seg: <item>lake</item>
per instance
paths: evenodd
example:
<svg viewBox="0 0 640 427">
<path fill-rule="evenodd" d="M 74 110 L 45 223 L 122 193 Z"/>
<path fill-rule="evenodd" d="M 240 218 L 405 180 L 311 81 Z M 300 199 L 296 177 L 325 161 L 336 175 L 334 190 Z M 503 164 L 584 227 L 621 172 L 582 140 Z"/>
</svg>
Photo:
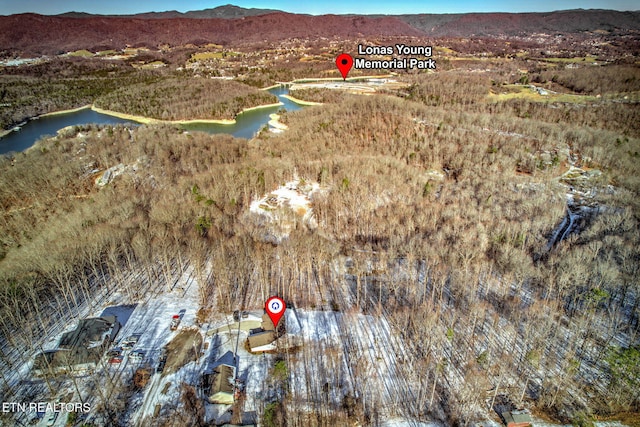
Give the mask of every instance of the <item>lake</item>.
<svg viewBox="0 0 640 427">
<path fill-rule="evenodd" d="M 86 109 L 75 112 L 51 116 L 41 117 L 35 120 L 31 120 L 24 124 L 19 131 L 14 131 L 0 139 L 0 154 L 23 151 L 30 147 L 39 139 L 46 135 L 55 135 L 58 130 L 68 126 L 91 123 L 102 124 L 108 124 L 131 123 L 125 120 L 97 113 L 89 109 Z"/>
<path fill-rule="evenodd" d="M 92 123 L 99 124 L 114 124 L 133 123 L 130 121 L 95 112 L 89 109 L 58 115 L 41 117 L 35 120 L 28 121 L 19 131 L 15 131 L 0 139 L 0 154 L 23 151 L 30 147 L 38 140 L 47 135 L 55 135 L 58 130 L 67 126 L 80 125 Z M 284 105 L 275 107 L 271 107 L 248 111 L 240 114 L 236 118 L 236 123 L 231 125 L 213 124 L 191 124 L 181 126 L 182 128 L 193 131 L 202 131 L 213 134 L 220 133 L 227 133 L 236 137 L 251 138 L 269 121 L 269 115 L 274 113 L 283 108 L 289 111 L 294 111 L 302 107 L 280 96 L 288 94 L 288 89 L 284 87 L 277 87 L 268 91 L 276 96 Z"/>
<path fill-rule="evenodd" d="M 279 110 L 284 108 L 288 111 L 294 111 L 303 107 L 281 96 L 289 94 L 288 88 L 284 87 L 277 87 L 268 91 L 277 96 L 279 101 L 284 104 L 281 106 L 277 106 L 248 111 L 240 114 L 236 117 L 236 123 L 231 125 L 213 124 L 196 124 L 182 125 L 181 127 L 188 130 L 197 131 L 202 131 L 213 134 L 218 133 L 227 133 L 240 138 L 251 138 L 270 120 L 269 115 L 275 113 Z"/>
</svg>

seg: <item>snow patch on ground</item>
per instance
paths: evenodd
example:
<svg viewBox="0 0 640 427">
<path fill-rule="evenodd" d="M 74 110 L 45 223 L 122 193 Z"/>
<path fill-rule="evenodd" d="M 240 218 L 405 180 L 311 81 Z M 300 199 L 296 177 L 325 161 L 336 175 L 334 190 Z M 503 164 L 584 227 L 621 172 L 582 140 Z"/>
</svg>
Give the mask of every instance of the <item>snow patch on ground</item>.
<svg viewBox="0 0 640 427">
<path fill-rule="evenodd" d="M 110 168 L 106 170 L 102 173 L 96 178 L 95 183 L 97 186 L 102 187 L 109 183 L 119 175 L 123 173 L 126 169 L 125 165 L 121 163 L 117 165 Z"/>
<path fill-rule="evenodd" d="M 320 185 L 315 182 L 309 182 L 298 178 L 287 183 L 259 199 L 252 202 L 250 206 L 249 211 L 254 221 L 264 229 L 263 239 L 277 243 L 285 239 L 295 227 L 298 221 L 308 228 L 313 229 L 317 228 L 317 223 L 312 210 L 311 199 L 314 193 L 320 191 Z"/>
</svg>

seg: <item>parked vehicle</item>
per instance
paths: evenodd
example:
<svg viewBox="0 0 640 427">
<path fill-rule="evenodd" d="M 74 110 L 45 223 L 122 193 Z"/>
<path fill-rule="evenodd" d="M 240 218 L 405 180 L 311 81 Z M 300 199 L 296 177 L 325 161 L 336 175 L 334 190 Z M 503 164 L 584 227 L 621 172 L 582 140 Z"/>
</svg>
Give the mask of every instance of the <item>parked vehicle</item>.
<svg viewBox="0 0 640 427">
<path fill-rule="evenodd" d="M 181 319 L 180 315 L 174 315 L 172 318 L 170 326 L 170 328 L 172 331 L 177 329 L 181 321 Z"/>
<path fill-rule="evenodd" d="M 112 364 L 118 364 L 122 362 L 124 357 L 125 356 L 119 355 L 118 356 L 114 356 L 109 359 L 109 363 Z"/>
<path fill-rule="evenodd" d="M 116 347 L 108 351 L 107 356 L 111 358 L 112 357 L 122 356 L 123 350 L 121 347 Z"/>
<path fill-rule="evenodd" d="M 139 340 L 142 334 L 137 333 L 139 334 L 133 334 L 129 336 L 122 340 L 120 344 L 123 350 L 129 350 L 133 349 Z"/>
<path fill-rule="evenodd" d="M 129 359 L 137 361 L 143 360 L 145 356 L 145 352 L 142 350 L 133 350 L 129 355 Z"/>
<path fill-rule="evenodd" d="M 159 373 L 163 372 L 165 365 L 166 365 L 167 355 L 165 350 L 163 350 L 159 359 L 159 362 L 156 368 L 156 372 Z"/>
<path fill-rule="evenodd" d="M 241 318 L 244 319 L 248 318 L 249 314 L 249 312 L 247 311 L 243 311 L 235 310 L 233 313 L 233 320 L 236 322 L 240 321 Z"/>
</svg>

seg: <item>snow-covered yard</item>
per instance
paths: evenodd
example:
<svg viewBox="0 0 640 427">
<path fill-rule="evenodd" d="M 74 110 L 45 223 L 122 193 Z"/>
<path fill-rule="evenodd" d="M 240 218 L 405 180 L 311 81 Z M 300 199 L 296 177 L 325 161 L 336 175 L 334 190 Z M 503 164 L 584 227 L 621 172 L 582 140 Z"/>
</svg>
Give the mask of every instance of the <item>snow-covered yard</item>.
<svg viewBox="0 0 640 427">
<path fill-rule="evenodd" d="M 244 346 L 251 328 L 258 327 L 262 312 L 258 309 L 242 319 L 239 329 L 231 314 L 214 315 L 212 323 L 198 323 L 197 314 L 200 303 L 199 285 L 193 268 L 188 266 L 181 272 L 175 272 L 168 284 L 152 284 L 142 298 L 132 301 L 126 292 L 114 292 L 87 312 L 85 317 L 116 315 L 122 324 L 114 347 L 131 335 L 139 335 L 138 341 L 131 350 L 124 351 L 122 363 L 110 364 L 106 355 L 94 372 L 72 378 L 55 379 L 54 389 L 49 390 L 44 381 L 34 378 L 28 392 L 35 400 L 59 399 L 70 402 L 88 402 L 92 409 L 82 416 L 87 422 L 108 423 L 109 414 L 120 410 L 119 420 L 129 425 L 148 425 L 171 414 L 181 405 L 182 383 L 195 386 L 204 405 L 207 422 L 231 422 L 230 406 L 207 404 L 201 386 L 202 375 L 222 363 L 238 366 L 237 375 L 245 385 L 242 407 L 243 421 L 258 422 L 267 404 L 281 398 L 271 376 L 275 362 L 280 359 L 286 361 L 288 390 L 287 403 L 291 410 L 313 413 L 318 410 L 341 410 L 346 395 L 357 397 L 366 406 L 376 405 L 379 419 L 389 419 L 395 426 L 408 412 L 405 407 L 415 399 L 411 385 L 406 382 L 404 347 L 385 319 L 359 313 L 286 309 L 287 335 L 277 342 L 294 343 L 293 349 L 279 343 L 280 352 L 265 354 L 250 354 Z M 194 331 L 202 337 L 203 345 L 195 358 L 172 371 L 156 372 L 165 347 L 184 330 Z M 309 201 L 305 195 L 291 187 L 278 190 L 274 195 L 291 199 L 294 205 L 304 206 Z M 132 388 L 133 377 L 138 368 L 146 368 L 151 377 L 141 390 Z M 182 315 L 178 331 L 170 330 L 172 316 Z M 55 348 L 60 337 L 60 332 L 47 341 L 47 348 Z M 42 421 L 42 414 L 25 414 L 27 423 L 36 418 Z M 59 414 L 55 425 L 64 425 L 68 414 Z M 133 350 L 143 352 L 142 358 L 130 357 Z M 70 322 L 64 330 L 73 330 L 77 322 Z"/>
</svg>

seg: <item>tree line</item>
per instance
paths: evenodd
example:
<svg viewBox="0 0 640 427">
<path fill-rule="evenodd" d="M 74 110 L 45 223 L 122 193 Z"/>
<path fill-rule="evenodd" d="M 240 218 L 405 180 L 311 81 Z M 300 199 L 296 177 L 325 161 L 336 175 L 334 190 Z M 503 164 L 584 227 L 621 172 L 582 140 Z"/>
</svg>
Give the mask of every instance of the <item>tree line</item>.
<svg viewBox="0 0 640 427">
<path fill-rule="evenodd" d="M 278 98 L 271 94 L 234 81 L 228 81 L 199 78 L 173 78 L 151 83 L 144 83 L 126 86 L 102 96 L 96 100 L 96 106 L 105 109 L 133 115 L 165 120 L 224 119 L 232 119 L 243 110 L 252 107 L 276 103 Z"/>
</svg>

